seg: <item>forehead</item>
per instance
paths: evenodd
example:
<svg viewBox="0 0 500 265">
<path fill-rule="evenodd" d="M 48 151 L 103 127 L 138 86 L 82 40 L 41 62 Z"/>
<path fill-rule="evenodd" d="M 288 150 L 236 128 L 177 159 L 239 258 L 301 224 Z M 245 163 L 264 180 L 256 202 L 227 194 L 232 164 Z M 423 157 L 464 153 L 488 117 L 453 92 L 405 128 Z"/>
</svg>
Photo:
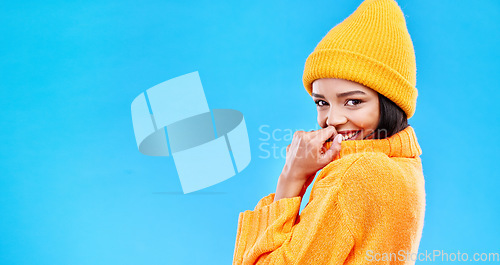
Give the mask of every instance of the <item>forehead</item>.
<svg viewBox="0 0 500 265">
<path fill-rule="evenodd" d="M 317 94 L 330 95 L 336 95 L 334 94 L 355 90 L 359 90 L 364 92 L 368 95 L 376 95 L 375 91 L 359 83 L 348 80 L 343 79 L 331 78 L 324 78 L 322 79 L 318 79 L 313 82 L 312 87 L 312 92 Z"/>
</svg>

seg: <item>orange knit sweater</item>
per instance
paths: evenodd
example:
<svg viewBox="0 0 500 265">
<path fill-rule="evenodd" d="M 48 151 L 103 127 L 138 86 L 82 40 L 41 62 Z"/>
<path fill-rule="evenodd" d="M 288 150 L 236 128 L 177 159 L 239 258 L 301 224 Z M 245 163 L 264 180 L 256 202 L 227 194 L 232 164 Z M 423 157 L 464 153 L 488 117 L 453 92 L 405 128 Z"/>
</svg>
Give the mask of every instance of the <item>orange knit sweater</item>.
<svg viewBox="0 0 500 265">
<path fill-rule="evenodd" d="M 420 156 L 422 152 L 412 127 L 408 127 L 387 139 L 343 141 L 341 151 L 335 159 L 321 170 L 314 182 L 308 203 L 300 214 L 301 197 L 285 198 L 273 202 L 275 193 L 271 193 L 260 200 L 253 211 L 247 210 L 239 214 L 238 226 L 233 260 L 233 264 L 367 264 L 414 264 L 415 257 L 411 253 L 417 253 L 422 233 L 425 209 L 425 193 L 423 172 Z"/>
</svg>

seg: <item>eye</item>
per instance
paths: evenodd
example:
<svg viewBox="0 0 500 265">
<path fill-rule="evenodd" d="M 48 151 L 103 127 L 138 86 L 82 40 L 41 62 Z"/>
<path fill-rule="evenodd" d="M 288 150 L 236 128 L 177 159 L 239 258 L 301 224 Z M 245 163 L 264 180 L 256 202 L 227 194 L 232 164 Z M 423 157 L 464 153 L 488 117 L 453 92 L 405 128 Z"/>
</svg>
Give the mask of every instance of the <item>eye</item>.
<svg viewBox="0 0 500 265">
<path fill-rule="evenodd" d="M 351 101 L 354 102 L 353 105 L 350 106 L 355 106 L 360 104 L 364 101 L 357 99 L 348 99 L 347 102 Z"/>
<path fill-rule="evenodd" d="M 315 102 L 318 107 L 322 107 L 328 104 L 324 101 L 322 100 L 316 100 Z"/>
</svg>

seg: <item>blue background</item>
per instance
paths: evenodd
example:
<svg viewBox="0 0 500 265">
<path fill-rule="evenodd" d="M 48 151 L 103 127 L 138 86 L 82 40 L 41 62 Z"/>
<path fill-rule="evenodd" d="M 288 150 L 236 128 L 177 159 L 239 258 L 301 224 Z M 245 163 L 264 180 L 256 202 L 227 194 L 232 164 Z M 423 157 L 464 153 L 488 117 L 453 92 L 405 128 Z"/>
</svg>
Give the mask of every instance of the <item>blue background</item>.
<svg viewBox="0 0 500 265">
<path fill-rule="evenodd" d="M 281 150 L 290 142 L 283 130 L 317 129 L 315 105 L 303 87 L 301 79 L 305 59 L 327 32 L 355 10 L 361 0 L 315 1 L 95 1 L 3 1 L 0 5 L 0 140 L 0 264 L 231 264 L 239 212 L 253 208 L 260 198 L 275 191 L 278 177 L 285 162 L 282 156 L 265 158 L 273 144 Z M 422 160 L 426 179 L 427 207 L 420 252 L 439 250 L 450 253 L 500 252 L 500 208 L 498 147 L 500 85 L 497 80 L 500 60 L 500 3 L 496 1 L 408 1 L 400 0 L 414 44 L 417 62 L 417 86 L 419 93 L 416 113 L 409 121 L 414 128 L 423 151 Z M 129 111 L 132 100 L 143 91 L 161 82 L 194 71 L 199 71 L 210 108 L 228 108 L 240 110 L 245 116 L 252 152 L 252 162 L 243 172 L 221 183 L 184 196 L 172 158 L 144 156 L 137 150 Z M 263 132 L 277 132 L 275 139 L 266 140 Z M 187 92 L 181 100 L 190 105 L 190 98 Z M 302 210 L 309 196 L 310 187 L 302 203 Z"/>
</svg>

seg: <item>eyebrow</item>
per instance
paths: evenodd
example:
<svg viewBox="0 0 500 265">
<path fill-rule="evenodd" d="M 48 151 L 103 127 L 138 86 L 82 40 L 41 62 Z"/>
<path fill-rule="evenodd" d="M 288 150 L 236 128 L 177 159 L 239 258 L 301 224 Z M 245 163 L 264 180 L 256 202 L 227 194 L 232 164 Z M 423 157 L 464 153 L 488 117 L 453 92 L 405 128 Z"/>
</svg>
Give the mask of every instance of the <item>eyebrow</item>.
<svg viewBox="0 0 500 265">
<path fill-rule="evenodd" d="M 338 97 L 346 97 L 355 94 L 359 94 L 366 95 L 366 93 L 362 91 L 358 90 L 354 90 L 356 91 L 351 91 L 342 93 L 338 93 L 337 96 Z M 312 96 L 314 97 L 323 98 L 321 99 L 326 99 L 325 96 L 324 96 L 320 94 L 312 93 Z"/>
</svg>

